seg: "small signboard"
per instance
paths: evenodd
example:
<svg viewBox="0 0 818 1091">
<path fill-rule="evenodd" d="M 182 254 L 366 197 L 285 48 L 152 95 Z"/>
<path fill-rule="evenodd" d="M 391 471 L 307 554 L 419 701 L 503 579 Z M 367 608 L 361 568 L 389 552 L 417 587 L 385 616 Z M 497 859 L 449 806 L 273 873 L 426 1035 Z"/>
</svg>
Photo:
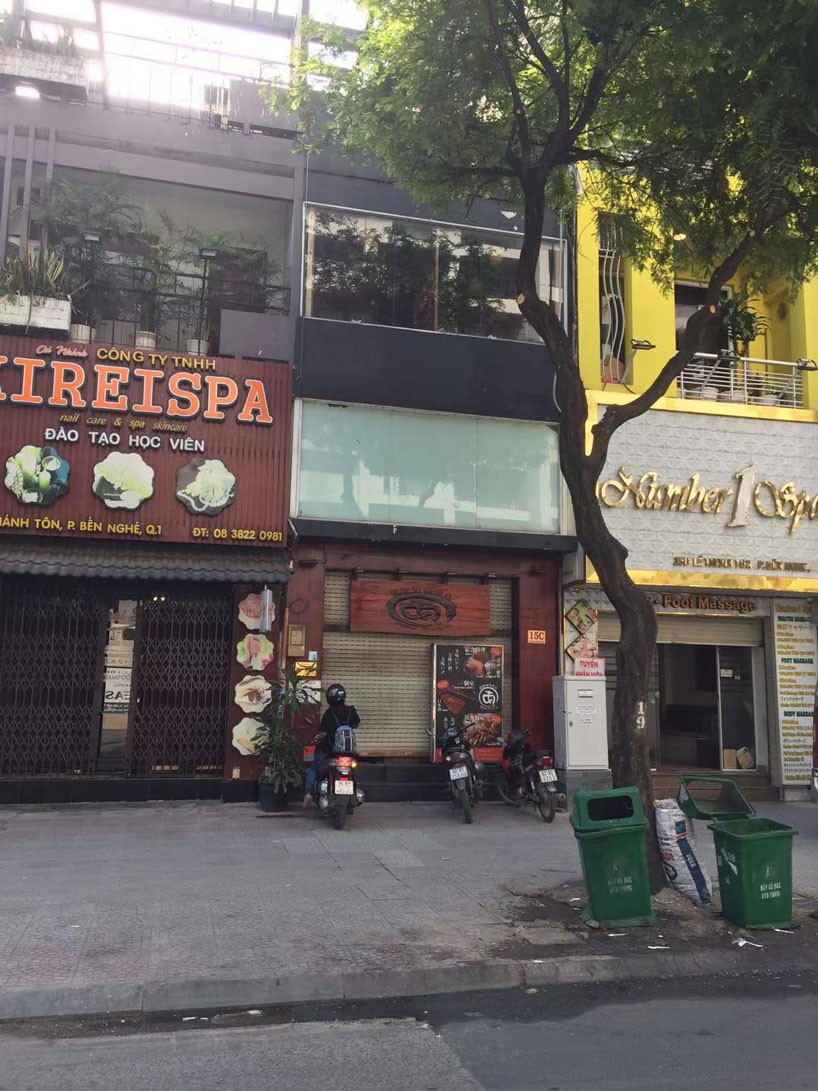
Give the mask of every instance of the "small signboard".
<svg viewBox="0 0 818 1091">
<path fill-rule="evenodd" d="M 434 688 L 434 719 L 433 760 L 437 754 L 443 734 L 449 727 L 456 726 L 463 728 L 465 736 L 474 748 L 493 748 L 498 755 L 502 725 L 503 683 L 503 647 L 498 645 L 435 644 L 434 649 L 433 682 Z"/>
<path fill-rule="evenodd" d="M 131 666 L 125 666 L 107 665 L 105 672 L 105 687 L 103 713 L 114 713 L 125 712 L 129 711 L 131 680 Z"/>
<path fill-rule="evenodd" d="M 491 629 L 489 584 L 441 584 L 378 580 L 353 580 L 350 585 L 350 632 L 407 633 L 442 637 L 486 633 Z"/>
<path fill-rule="evenodd" d="M 574 677 L 605 677 L 605 661 L 603 658 L 591 657 L 580 657 L 574 660 Z"/>
</svg>

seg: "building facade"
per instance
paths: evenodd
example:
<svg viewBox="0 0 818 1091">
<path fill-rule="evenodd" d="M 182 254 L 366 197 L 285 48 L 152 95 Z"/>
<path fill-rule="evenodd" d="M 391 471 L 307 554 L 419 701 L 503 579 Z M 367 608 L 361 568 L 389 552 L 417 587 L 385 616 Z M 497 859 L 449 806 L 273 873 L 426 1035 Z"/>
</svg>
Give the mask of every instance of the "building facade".
<svg viewBox="0 0 818 1091">
<path fill-rule="evenodd" d="M 650 595 L 660 624 L 645 721 L 652 764 L 662 788 L 673 782 L 662 775 L 681 769 L 731 772 L 760 797 L 806 798 L 813 764 L 814 713 L 816 686 L 816 534 L 818 466 L 810 452 L 818 416 L 811 409 L 666 397 L 638 421 L 615 433 L 599 485 L 599 499 L 609 526 L 628 551 L 628 572 Z M 565 587 L 563 605 L 564 673 L 604 673 L 610 725 L 616 674 L 617 618 L 588 562 Z M 590 399 L 593 414 L 628 396 L 601 392 Z"/>
<path fill-rule="evenodd" d="M 251 747 L 253 701 L 285 663 L 323 686 L 343 681 L 363 718 L 360 739 L 373 789 L 388 798 L 435 793 L 436 736 L 449 722 L 462 722 L 487 760 L 499 757 L 498 739 L 513 726 L 531 730 L 534 743 L 551 744 L 553 675 L 605 671 L 609 698 L 615 681 L 616 621 L 576 548 L 570 508 L 559 472 L 553 366 L 515 304 L 514 274 L 522 223 L 502 202 L 478 201 L 435 218 L 376 172 L 328 154 L 296 154 L 297 118 L 269 110 L 263 87 L 286 78 L 299 13 L 360 30 L 360 12 L 336 0 L 250 0 L 213 5 L 184 0 L 6 0 L 0 61 L 0 235 L 6 259 L 59 253 L 66 264 L 55 310 L 19 312 L 0 299 L 0 418 L 6 476 L 0 513 L 0 799 L 21 800 L 199 794 L 250 799 L 260 764 Z M 766 322 L 751 345 L 708 344 L 650 414 L 617 433 L 599 490 L 612 529 L 628 546 L 633 577 L 651 591 L 660 621 L 649 729 L 655 767 L 727 769 L 777 791 L 800 792 L 806 782 L 814 679 L 814 478 L 810 440 L 818 411 L 814 282 L 793 295 L 783 283 L 754 303 Z M 595 412 L 644 388 L 668 356 L 703 287 L 686 271 L 667 294 L 622 256 L 613 227 L 581 204 L 575 224 L 547 215 L 538 272 L 540 293 L 576 334 L 581 370 Z M 117 454 L 142 460 L 133 489 L 109 481 Z M 276 616 L 268 632 L 255 627 L 263 589 L 273 589 Z M 229 495 L 219 511 L 201 511 L 203 493 Z"/>
<path fill-rule="evenodd" d="M 3 458 L 24 462 L 31 446 L 71 482 L 59 495 L 5 488 L 0 516 L 3 712 L 0 747 L 0 789 L 8 801 L 206 795 L 250 799 L 260 766 L 252 751 L 252 693 L 287 663 L 323 685 L 343 681 L 362 716 L 360 743 L 374 791 L 389 799 L 434 792 L 435 732 L 453 719 L 464 723 L 487 759 L 498 759 L 501 732 L 524 726 L 541 744 L 551 741 L 551 684 L 559 663 L 560 568 L 576 544 L 559 471 L 553 367 L 513 301 L 521 222 L 499 202 L 481 201 L 436 220 L 376 173 L 333 157 L 294 154 L 297 119 L 268 110 L 261 85 L 285 76 L 298 14 L 341 19 L 354 35 L 360 16 L 353 5 L 261 0 L 245 5 L 180 4 L 12 0 L 5 15 L 10 42 L 0 48 L 0 128 L 3 140 L 0 233 L 7 257 L 60 252 L 71 270 L 71 330 L 56 317 L 3 313 Z M 567 323 L 572 310 L 570 256 L 562 223 L 549 216 L 540 259 L 540 290 Z M 112 455 L 136 455 L 152 474 L 153 494 L 114 514 L 102 464 Z M 204 458 L 235 476 L 235 499 L 220 512 L 188 510 L 184 502 Z M 264 587 L 274 590 L 276 619 L 266 634 L 252 627 Z M 49 662 L 47 684 L 34 690 L 19 681 L 37 654 Z M 274 424 L 262 425 L 255 401 L 242 417 L 251 392 L 263 391 Z M 70 641 L 64 689 L 55 656 Z"/>
</svg>

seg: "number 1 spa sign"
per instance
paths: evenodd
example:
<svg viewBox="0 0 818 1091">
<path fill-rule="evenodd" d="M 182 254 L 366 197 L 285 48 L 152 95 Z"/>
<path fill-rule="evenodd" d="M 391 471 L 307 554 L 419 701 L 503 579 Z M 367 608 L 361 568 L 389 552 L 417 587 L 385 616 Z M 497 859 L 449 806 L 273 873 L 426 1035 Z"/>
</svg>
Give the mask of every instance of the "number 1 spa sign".
<svg viewBox="0 0 818 1091">
<path fill-rule="evenodd" d="M 0 338 L 0 455 L 4 479 L 0 495 L 0 534 L 31 534 L 48 536 L 283 546 L 285 540 L 291 400 L 290 369 L 286 364 L 191 356 L 165 352 L 100 345 L 47 344 L 21 338 Z"/>
</svg>

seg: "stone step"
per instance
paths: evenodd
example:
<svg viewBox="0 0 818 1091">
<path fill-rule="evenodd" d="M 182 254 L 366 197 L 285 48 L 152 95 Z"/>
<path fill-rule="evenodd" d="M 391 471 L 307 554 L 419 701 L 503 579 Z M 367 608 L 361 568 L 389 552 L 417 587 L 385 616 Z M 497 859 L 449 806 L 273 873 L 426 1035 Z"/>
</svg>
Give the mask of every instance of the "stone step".
<svg viewBox="0 0 818 1091">
<path fill-rule="evenodd" d="M 752 771 L 738 774 L 712 771 L 702 771 L 702 776 L 731 776 L 750 803 L 779 801 L 781 791 L 771 785 L 769 774 Z M 678 773 L 664 771 L 651 774 L 655 798 L 673 798 L 677 796 L 680 784 Z M 688 774 L 693 773 L 692 769 L 683 771 Z"/>
</svg>

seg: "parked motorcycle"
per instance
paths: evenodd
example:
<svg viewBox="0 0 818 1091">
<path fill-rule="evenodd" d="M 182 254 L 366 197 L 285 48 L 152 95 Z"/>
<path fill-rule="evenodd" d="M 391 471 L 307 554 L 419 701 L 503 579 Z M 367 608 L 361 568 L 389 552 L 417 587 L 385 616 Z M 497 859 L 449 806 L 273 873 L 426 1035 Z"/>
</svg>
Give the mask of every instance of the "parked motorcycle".
<svg viewBox="0 0 818 1091">
<path fill-rule="evenodd" d="M 454 726 L 446 730 L 441 741 L 441 754 L 448 768 L 449 786 L 453 807 L 462 811 L 464 823 L 470 824 L 473 820 L 473 808 L 477 806 L 483 794 L 483 781 L 480 775 L 484 767 L 482 763 L 474 759 L 470 742 L 465 737 L 461 728 Z"/>
<path fill-rule="evenodd" d="M 556 811 L 557 785 L 557 774 L 554 768 L 552 751 L 545 749 L 532 751 L 526 739 L 531 732 L 514 730 L 503 745 L 502 764 L 496 783 L 498 793 L 505 802 L 523 809 L 528 803 L 537 808 L 544 821 L 548 823 L 553 822 Z"/>
<path fill-rule="evenodd" d="M 357 752 L 352 751 L 348 753 L 334 753 L 328 758 L 321 775 L 316 781 L 313 796 L 320 813 L 328 814 L 335 829 L 343 829 L 347 819 L 365 800 L 364 791 L 358 786 L 357 771 L 359 762 Z"/>
</svg>

